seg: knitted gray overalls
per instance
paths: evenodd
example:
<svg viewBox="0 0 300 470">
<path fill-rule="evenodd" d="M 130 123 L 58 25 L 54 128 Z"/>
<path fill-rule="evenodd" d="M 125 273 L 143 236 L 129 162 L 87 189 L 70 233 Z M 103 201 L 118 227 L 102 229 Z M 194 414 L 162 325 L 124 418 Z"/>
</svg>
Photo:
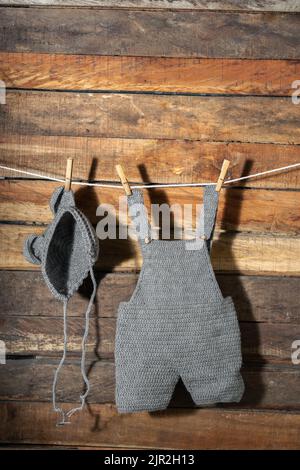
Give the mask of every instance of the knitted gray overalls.
<svg viewBox="0 0 300 470">
<path fill-rule="evenodd" d="M 116 345 L 116 403 L 119 412 L 151 411 L 165 409 L 170 401 L 176 384 L 180 377 L 197 405 L 213 404 L 219 402 L 239 402 L 244 392 L 244 384 L 240 374 L 241 362 L 240 332 L 232 297 L 223 298 L 212 268 L 209 252 L 213 233 L 218 203 L 218 194 L 213 186 L 206 186 L 204 193 L 204 203 L 202 219 L 203 232 L 198 239 L 203 242 L 201 249 L 193 249 L 194 240 L 151 240 L 151 232 L 143 202 L 142 192 L 134 190 L 132 195 L 128 197 L 129 210 L 138 235 L 143 256 L 143 265 L 136 288 L 129 302 L 122 302 L 119 307 L 117 324 Z"/>
</svg>

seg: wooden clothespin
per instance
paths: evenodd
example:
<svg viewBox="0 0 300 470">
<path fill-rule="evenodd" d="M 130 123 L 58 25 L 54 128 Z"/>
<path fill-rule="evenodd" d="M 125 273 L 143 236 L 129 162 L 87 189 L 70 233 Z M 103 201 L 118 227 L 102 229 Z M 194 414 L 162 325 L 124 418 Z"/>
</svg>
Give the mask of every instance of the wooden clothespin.
<svg viewBox="0 0 300 470">
<path fill-rule="evenodd" d="M 70 191 L 72 182 L 72 176 L 73 164 L 73 160 L 72 158 L 68 158 L 67 161 L 66 173 L 65 182 L 65 189 L 66 191 Z"/>
<path fill-rule="evenodd" d="M 122 185 L 127 196 L 128 196 L 132 195 L 132 191 L 130 187 L 129 183 L 126 177 L 123 169 L 121 165 L 119 164 L 117 165 L 116 166 L 116 170 L 120 179 Z"/>
<path fill-rule="evenodd" d="M 219 192 L 220 192 L 221 188 L 227 173 L 230 162 L 229 160 L 224 159 L 221 169 L 219 177 L 217 181 L 216 187 L 216 191 Z"/>
</svg>

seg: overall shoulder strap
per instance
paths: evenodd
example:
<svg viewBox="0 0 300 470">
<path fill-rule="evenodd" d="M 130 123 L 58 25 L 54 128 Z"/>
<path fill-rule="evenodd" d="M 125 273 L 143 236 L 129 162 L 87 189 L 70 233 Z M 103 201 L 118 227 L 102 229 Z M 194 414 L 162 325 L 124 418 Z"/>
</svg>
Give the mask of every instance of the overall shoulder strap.
<svg viewBox="0 0 300 470">
<path fill-rule="evenodd" d="M 151 228 L 148 219 L 147 211 L 144 203 L 143 192 L 137 189 L 134 189 L 131 195 L 127 197 L 128 205 L 129 209 L 129 213 L 134 225 L 137 235 L 142 247 L 147 244 L 151 241 Z"/>
<path fill-rule="evenodd" d="M 204 194 L 204 234 L 207 240 L 211 240 L 213 236 L 213 233 L 215 225 L 217 211 L 219 198 L 219 193 L 215 189 L 215 185 L 210 185 L 205 187 Z"/>
</svg>

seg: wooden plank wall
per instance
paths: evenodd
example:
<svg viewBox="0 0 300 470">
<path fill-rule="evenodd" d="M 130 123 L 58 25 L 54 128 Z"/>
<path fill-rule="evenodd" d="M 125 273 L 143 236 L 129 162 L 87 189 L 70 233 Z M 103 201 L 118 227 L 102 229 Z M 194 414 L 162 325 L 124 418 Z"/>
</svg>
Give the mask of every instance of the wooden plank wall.
<svg viewBox="0 0 300 470">
<path fill-rule="evenodd" d="M 293 80 L 300 80 L 300 4 L 297 0 L 239 1 L 165 0 L 84 0 L 0 1 L 0 78 L 7 86 L 6 105 L 0 105 L 0 160 L 3 164 L 56 176 L 64 175 L 66 158 L 71 156 L 75 159 L 74 178 L 111 182 L 117 181 L 114 167 L 117 162 L 124 164 L 129 180 L 137 182 L 179 182 L 216 181 L 224 156 L 231 161 L 229 176 L 234 177 L 300 162 L 300 105 L 292 104 Z M 102 241 L 97 273 L 99 285 L 88 342 L 88 365 L 92 388 L 88 408 L 65 429 L 57 428 L 51 406 L 51 387 L 54 370 L 63 347 L 61 306 L 51 296 L 37 271 L 22 258 L 22 246 L 26 234 L 43 231 L 51 216 L 47 203 L 56 184 L 2 171 L 0 185 L 0 265 L 1 288 L 0 337 L 7 345 L 8 360 L 6 366 L 0 364 L 0 440 L 3 445 L 101 448 L 300 449 L 300 366 L 291 363 L 291 343 L 300 338 L 299 294 L 300 284 L 300 223 L 299 204 L 300 172 L 296 170 L 245 182 L 222 191 L 213 250 L 213 262 L 223 294 L 232 296 L 237 308 L 242 333 L 243 371 L 247 391 L 241 403 L 196 410 L 180 383 L 168 411 L 154 414 L 141 413 L 125 416 L 118 415 L 114 406 L 114 366 L 113 355 L 116 313 L 119 302 L 129 299 L 136 283 L 141 260 L 137 244 L 121 241 Z M 70 407 L 80 394 L 79 363 L 83 316 L 90 288 L 87 283 L 72 300 L 69 317 L 70 350 L 62 379 L 63 394 L 58 395 Z M 110 189 L 76 189 L 78 204 L 95 225 L 99 220 L 95 211 L 100 202 L 117 205 L 120 192 Z M 194 203 L 202 201 L 202 189 L 181 188 L 147 191 L 145 202 Z M 125 214 L 121 213 L 118 220 L 123 224 Z"/>
</svg>

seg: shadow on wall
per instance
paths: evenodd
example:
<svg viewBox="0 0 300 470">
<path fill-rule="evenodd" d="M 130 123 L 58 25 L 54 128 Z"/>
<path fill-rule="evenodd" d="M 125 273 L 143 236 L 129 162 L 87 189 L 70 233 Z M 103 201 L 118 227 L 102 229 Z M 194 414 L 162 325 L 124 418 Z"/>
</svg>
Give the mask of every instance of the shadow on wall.
<svg viewBox="0 0 300 470">
<path fill-rule="evenodd" d="M 245 384 L 245 392 L 240 404 L 218 404 L 217 406 L 223 408 L 229 407 L 230 408 L 241 406 L 254 406 L 259 404 L 264 396 L 265 389 L 259 367 L 255 369 L 255 381 L 251 380 L 247 373 L 249 365 L 247 354 L 250 353 L 253 363 L 253 355 L 256 361 L 261 365 L 264 361 L 263 357 L 258 356 L 257 352 L 260 344 L 260 333 L 252 310 L 252 306 L 246 292 L 242 281 L 242 277 L 236 276 L 234 284 L 231 282 L 232 278 L 227 274 L 218 274 L 217 278 L 223 297 L 232 296 L 240 323 L 242 348 L 243 352 L 243 361 L 242 374 Z M 222 247 L 226 243 L 226 256 L 233 272 L 238 273 L 238 267 L 236 266 L 232 247 L 236 233 L 232 231 L 228 239 L 228 232 L 230 229 L 239 225 L 240 216 L 242 208 L 242 198 L 239 199 L 239 206 L 235 205 L 235 209 L 233 212 L 230 205 L 230 191 L 235 191 L 235 188 L 226 190 L 225 207 L 222 220 L 221 225 L 227 232 L 221 232 L 217 240 L 213 242 L 212 250 L 216 250 L 219 243 Z M 177 384 L 169 407 L 182 407 L 186 408 L 195 407 L 194 403 L 189 393 L 186 389 L 181 379 Z M 241 176 L 250 175 L 253 164 L 253 160 L 247 159 L 244 166 Z M 251 332 L 251 338 L 246 339 L 244 334 Z M 251 340 L 250 348 L 245 348 L 249 343 L 249 339 Z M 247 318 L 247 321 L 241 321 L 241 318 Z M 244 328 L 248 325 L 251 328 Z M 188 408 L 187 412 L 192 411 Z M 171 408 L 168 412 L 172 412 Z"/>
<path fill-rule="evenodd" d="M 111 252 L 110 245 L 116 243 L 116 241 L 107 239 L 108 240 L 99 240 L 99 258 L 105 258 L 106 271 L 111 272 L 117 266 L 127 259 L 129 259 L 134 256 L 134 249 L 130 240 L 123 240 L 128 245 L 122 250 L 115 250 L 113 259 L 108 257 Z M 96 295 L 94 306 L 95 330 L 95 335 L 96 339 L 94 347 L 94 356 L 87 370 L 87 376 L 90 377 L 93 371 L 101 360 L 103 360 L 100 354 L 101 336 L 100 317 L 100 307 L 98 298 Z M 83 187 L 75 193 L 75 195 L 78 206 L 82 211 L 85 206 L 86 209 L 86 203 L 83 202 L 87 200 L 89 201 L 88 213 L 87 216 L 94 218 L 99 202 L 95 187 Z M 79 289 L 79 294 L 88 301 L 92 293 L 93 289 L 92 283 L 89 277 L 88 277 Z M 94 419 L 93 431 L 100 431 L 100 416 L 94 413 L 87 400 L 87 405 L 89 413 Z M 92 162 L 92 166 L 89 175 L 89 181 L 94 180 L 95 178 L 98 162 L 98 161 L 95 157 Z M 107 273 L 95 269 L 95 277 L 98 289 L 106 274 Z"/>
<path fill-rule="evenodd" d="M 249 358 L 253 364 L 253 359 L 261 364 L 264 362 L 263 357 L 259 357 L 257 353 L 260 343 L 260 335 L 258 325 L 254 316 L 251 303 L 243 286 L 242 277 L 236 276 L 234 286 L 227 282 L 226 275 L 223 275 L 220 283 L 220 287 L 224 296 L 232 296 L 240 323 L 242 348 L 243 352 L 243 363 L 242 374 L 245 384 L 245 392 L 240 404 L 254 406 L 260 403 L 264 395 L 265 389 L 260 370 L 256 368 L 256 379 L 254 385 L 248 379 L 247 371 L 249 366 Z M 225 208 L 222 223 L 226 229 L 229 220 L 231 226 L 236 227 L 239 225 L 241 210 L 242 212 L 242 198 L 239 199 L 239 206 L 235 205 L 235 212 L 232 211 L 230 205 L 230 191 L 235 191 L 235 187 L 226 191 Z M 229 245 L 226 233 L 222 232 L 217 240 L 216 244 L 226 242 L 227 255 L 234 272 L 238 272 L 238 268 L 235 264 L 235 260 L 232 247 L 236 233 L 231 233 L 231 244 Z M 246 159 L 241 176 L 245 176 L 251 173 L 253 162 L 251 159 Z M 251 328 L 251 337 L 246 339 L 244 334 L 249 333 L 250 329 L 246 328 L 249 324 Z M 242 181 L 238 188 L 241 188 L 246 185 L 246 181 Z M 241 321 L 241 317 L 247 318 L 247 322 Z M 233 406 L 232 404 L 221 405 L 225 407 Z M 249 338 L 251 340 L 250 348 L 245 346 L 249 344 Z M 248 354 L 252 356 L 248 358 Z"/>
<path fill-rule="evenodd" d="M 258 351 L 260 342 L 259 330 L 252 311 L 252 307 L 240 277 L 236 276 L 234 284 L 230 282 L 232 278 L 225 274 L 218 274 L 217 278 L 224 297 L 232 296 L 239 317 L 247 318 L 247 322 L 240 321 L 243 345 L 243 331 L 250 331 L 243 328 L 245 323 L 251 325 L 251 352 Z M 168 409 L 162 412 L 154 412 L 150 414 L 154 417 L 160 417 L 162 413 L 172 414 L 176 412 L 176 408 L 183 408 L 180 413 L 192 413 L 195 406 L 193 400 L 180 379 L 176 386 Z M 260 402 L 264 394 L 264 386 L 258 369 L 256 373 L 256 378 L 253 384 L 247 383 L 247 351 L 243 358 L 244 362 L 242 373 L 246 388 L 241 404 L 254 406 Z M 230 191 L 235 191 L 235 187 L 226 191 L 225 207 L 221 226 L 228 229 L 238 226 L 243 201 L 239 198 L 239 206 L 235 205 L 235 211 L 230 210 Z M 100 308 L 96 299 L 95 304 L 96 332 L 96 341 L 94 351 L 94 358 L 88 370 L 89 377 L 97 363 L 102 360 L 100 353 L 101 334 L 100 321 Z M 106 259 L 107 271 L 113 271 L 116 266 L 133 256 L 134 250 L 131 240 L 127 240 L 127 249 L 116 251 L 112 260 Z M 89 213 L 95 214 L 99 203 L 95 189 L 91 187 L 84 187 L 76 192 L 76 199 L 80 200 L 89 199 Z M 213 244 L 213 250 L 219 244 L 223 246 L 226 242 L 226 256 L 234 272 L 236 272 L 232 246 L 234 239 L 234 231 L 230 235 L 231 246 L 228 242 L 228 235 L 223 232 Z M 100 241 L 100 256 L 105 258 L 111 252 L 110 245 L 115 240 Z M 82 297 L 89 299 L 92 291 L 92 286 L 90 281 L 86 279 L 79 292 Z M 157 189 L 155 193 L 155 200 L 161 204 L 169 202 L 166 191 Z M 94 413 L 92 409 L 88 404 L 88 409 L 94 420 L 93 431 L 101 431 L 100 416 Z M 139 169 L 143 180 L 146 184 L 150 182 L 145 166 L 141 164 Z M 253 162 L 249 159 L 245 163 L 242 176 L 250 173 Z M 96 170 L 98 160 L 94 158 L 89 178 L 93 180 Z M 96 278 L 98 287 L 105 275 L 105 273 L 96 270 Z M 218 404 L 219 407 L 231 407 L 240 405 L 228 404 Z M 264 359 L 257 356 L 255 358 L 258 362 L 262 363 Z M 150 192 L 150 202 L 153 202 L 153 192 Z M 249 344 L 249 338 L 246 343 Z"/>
</svg>

